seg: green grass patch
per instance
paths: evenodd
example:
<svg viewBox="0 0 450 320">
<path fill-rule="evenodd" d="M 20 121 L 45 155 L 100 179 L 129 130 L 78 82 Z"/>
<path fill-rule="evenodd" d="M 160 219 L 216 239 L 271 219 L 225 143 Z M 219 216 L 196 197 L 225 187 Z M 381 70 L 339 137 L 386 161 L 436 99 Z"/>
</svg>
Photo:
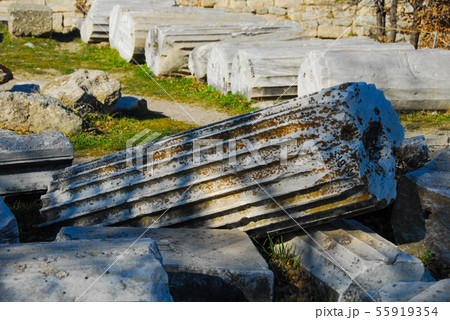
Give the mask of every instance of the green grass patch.
<svg viewBox="0 0 450 320">
<path fill-rule="evenodd" d="M 400 121 L 406 130 L 412 131 L 417 130 L 442 131 L 450 131 L 450 112 L 424 111 L 413 111 L 415 112 L 401 113 L 399 115 Z"/>
<path fill-rule="evenodd" d="M 309 302 L 316 301 L 328 302 L 332 300 L 328 292 L 318 290 L 316 285 L 311 277 L 303 270 L 299 259 L 294 253 L 291 247 L 287 246 L 284 242 L 282 237 L 275 239 L 269 236 L 265 239 L 253 239 L 257 247 L 265 258 L 274 274 L 274 301 L 279 302 Z"/>
<path fill-rule="evenodd" d="M 159 138 L 192 129 L 194 125 L 165 118 L 152 118 L 151 112 L 147 118 L 140 116 L 139 118 L 127 117 L 116 115 L 86 115 L 83 120 L 87 129 L 70 137 L 72 143 L 74 147 L 76 157 L 95 156 L 99 156 L 125 149 L 128 140 L 137 134 L 144 130 L 150 130 L 150 132 L 155 132 L 159 134 Z"/>
<path fill-rule="evenodd" d="M 24 71 L 33 74 L 39 75 L 52 73 L 48 70 L 56 70 L 63 74 L 69 74 L 78 69 L 93 69 L 102 70 L 114 75 L 123 83 L 123 93 L 175 101 L 193 104 L 206 108 L 212 108 L 233 115 L 240 114 L 254 110 L 251 106 L 253 102 L 240 95 L 229 94 L 225 95 L 205 84 L 199 83 L 196 79 L 188 77 L 155 77 L 146 66 L 140 66 L 128 63 L 120 57 L 116 50 L 104 45 L 85 44 L 78 38 L 71 42 L 66 43 L 51 39 L 29 37 L 21 38 L 12 37 L 5 26 L 0 26 L 0 32 L 3 36 L 3 40 L 0 44 L 0 61 L 7 66 L 14 72 Z M 32 43 L 35 48 L 25 47 L 25 43 Z"/>
</svg>

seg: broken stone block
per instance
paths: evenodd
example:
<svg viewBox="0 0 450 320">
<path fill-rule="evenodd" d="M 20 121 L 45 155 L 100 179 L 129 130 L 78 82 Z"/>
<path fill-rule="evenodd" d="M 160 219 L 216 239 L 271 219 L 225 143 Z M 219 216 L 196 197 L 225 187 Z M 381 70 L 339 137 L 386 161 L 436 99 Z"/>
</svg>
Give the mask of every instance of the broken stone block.
<svg viewBox="0 0 450 320">
<path fill-rule="evenodd" d="M 27 3 L 13 3 L 8 8 L 8 26 L 9 32 L 15 36 L 21 37 L 28 36 L 48 36 L 52 30 L 52 10 L 49 6 Z"/>
<path fill-rule="evenodd" d="M 450 302 L 450 279 L 444 279 L 437 282 L 424 282 L 416 281 L 414 282 L 400 281 L 388 284 L 380 288 L 370 291 L 363 296 L 362 300 L 368 302 L 375 300 L 377 302 Z"/>
<path fill-rule="evenodd" d="M 170 291 L 175 301 L 272 301 L 273 285 L 273 275 L 266 263 L 247 235 L 241 231 L 198 229 L 162 229 L 115 227 L 106 228 L 100 227 L 62 227 L 55 240 L 60 241 L 87 239 L 136 239 L 141 236 L 155 240 L 161 253 L 164 267 L 168 274 Z"/>
<path fill-rule="evenodd" d="M 115 104 L 121 98 L 121 85 L 119 81 L 113 78 L 109 78 L 106 72 L 98 70 L 90 70 L 80 69 L 69 75 L 59 77 L 49 82 L 41 88 L 42 94 L 52 96 L 76 112 L 81 115 L 94 112 L 101 113 L 106 109 Z"/>
<path fill-rule="evenodd" d="M 328 224 L 306 230 L 309 235 L 302 232 L 293 233 L 283 236 L 285 247 L 291 248 L 292 253 L 298 258 L 302 268 L 310 274 L 321 290 L 337 301 L 358 301 L 366 292 L 392 282 L 401 280 L 408 281 L 432 281 L 428 271 L 420 260 L 412 255 L 402 251 L 393 244 L 358 222 L 354 220 L 346 220 L 340 219 Z"/>
<path fill-rule="evenodd" d="M 6 205 L 0 196 L 0 244 L 8 243 L 12 243 L 19 242 L 19 234 L 17 222 L 14 216 Z"/>
<path fill-rule="evenodd" d="M 42 197 L 43 205 L 41 212 L 45 221 L 39 227 L 68 225 L 89 226 L 125 225 L 161 227 L 165 226 L 234 229 L 242 230 L 257 236 L 297 229 L 299 224 L 306 225 L 321 223 L 348 214 L 354 215 L 378 210 L 390 204 L 396 198 L 395 161 L 393 150 L 401 145 L 403 138 L 403 129 L 394 110 L 378 89 L 364 83 L 349 83 L 327 89 L 312 95 L 283 102 L 264 109 L 204 126 L 199 128 L 68 168 L 57 174 L 47 194 Z M 290 213 L 292 219 L 274 201 Z"/>
<path fill-rule="evenodd" d="M 420 169 L 409 173 L 402 177 L 397 187 L 398 195 L 393 207 L 391 222 L 395 239 L 404 249 L 418 256 L 425 254 L 428 249 L 435 255 L 435 261 L 441 264 L 440 271 L 447 276 L 450 272 L 450 242 L 448 236 L 450 232 L 450 217 L 448 213 L 450 206 L 450 150 L 446 150 L 436 158 Z"/>
<path fill-rule="evenodd" d="M 173 300 L 169 292 L 167 273 L 162 267 L 161 258 L 157 245 L 152 239 L 137 240 L 134 244 L 131 240 L 121 240 L 86 240 L 63 242 L 16 244 L 0 246 L 0 301 L 7 302 L 72 302 L 77 301 L 84 302 L 155 301 L 164 302 Z"/>
<path fill-rule="evenodd" d="M 80 117 L 73 113 L 74 112 L 54 98 L 36 93 L 12 92 L 0 92 L 0 127 L 6 129 L 34 133 L 38 133 L 48 131 L 60 131 L 67 135 L 75 133 L 81 130 L 82 121 Z"/>
<path fill-rule="evenodd" d="M 0 129 L 0 196 L 11 195 L 30 192 L 45 192 L 53 179 L 53 174 L 71 165 L 74 157 L 74 151 L 69 138 L 65 137 L 63 133 L 54 131 L 31 135 L 20 135 L 12 131 L 4 130 Z"/>
<path fill-rule="evenodd" d="M 5 66 L 4 65 L 0 63 L 0 84 L 3 84 L 8 82 L 13 79 L 13 74 L 10 70 L 10 69 Z"/>
<path fill-rule="evenodd" d="M 414 137 L 405 138 L 402 145 L 397 153 L 397 161 L 398 173 L 403 175 L 407 173 L 418 169 L 424 166 L 429 160 L 429 150 L 428 146 L 425 141 L 425 137 L 422 135 Z"/>
</svg>

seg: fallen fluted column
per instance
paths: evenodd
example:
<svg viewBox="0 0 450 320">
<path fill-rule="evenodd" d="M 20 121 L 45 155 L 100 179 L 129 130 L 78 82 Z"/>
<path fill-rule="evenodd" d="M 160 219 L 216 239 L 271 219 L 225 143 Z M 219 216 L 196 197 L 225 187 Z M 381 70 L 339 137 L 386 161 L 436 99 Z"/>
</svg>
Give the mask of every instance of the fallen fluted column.
<svg viewBox="0 0 450 320">
<path fill-rule="evenodd" d="M 43 205 L 41 212 L 46 221 L 40 227 L 64 225 L 101 226 L 116 224 L 153 227 L 174 226 L 237 229 L 256 235 L 264 235 L 269 232 L 284 232 L 298 227 L 297 223 L 307 225 L 322 223 L 340 216 L 353 215 L 373 211 L 387 206 L 396 196 L 394 147 L 401 146 L 404 131 L 390 103 L 375 86 L 362 83 L 348 83 L 308 96 L 291 100 L 263 109 L 162 139 L 146 146 L 126 150 L 89 162 L 68 168 L 56 175 L 48 193 L 42 197 Z"/>
<path fill-rule="evenodd" d="M 450 53 L 446 50 L 432 49 L 410 50 L 379 50 L 363 54 L 357 51 L 330 50 L 325 53 L 320 51 L 311 52 L 299 68 L 298 87 L 298 95 L 300 96 L 321 90 L 324 88 L 348 81 L 366 81 L 374 84 L 383 91 L 396 110 L 450 110 L 450 94 L 447 86 L 450 81 L 449 71 Z"/>
</svg>

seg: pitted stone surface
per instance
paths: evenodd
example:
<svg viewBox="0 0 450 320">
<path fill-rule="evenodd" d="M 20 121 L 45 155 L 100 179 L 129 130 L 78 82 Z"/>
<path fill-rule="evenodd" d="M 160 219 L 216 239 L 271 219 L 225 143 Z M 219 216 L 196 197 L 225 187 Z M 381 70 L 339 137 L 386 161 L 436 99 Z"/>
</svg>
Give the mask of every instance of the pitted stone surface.
<svg viewBox="0 0 450 320">
<path fill-rule="evenodd" d="M 288 246 L 299 260 L 302 267 L 309 272 L 318 285 L 336 301 L 358 301 L 365 292 L 395 281 L 433 281 L 432 277 L 419 259 L 403 251 L 368 228 L 354 220 L 335 220 L 330 224 L 308 229 L 308 235 L 300 233 L 282 236 L 286 240 L 284 246 Z"/>
<path fill-rule="evenodd" d="M 266 263 L 246 234 L 241 231 L 197 229 L 185 229 L 181 228 L 173 229 L 156 229 L 125 227 L 63 227 L 57 236 L 57 241 L 62 241 L 84 239 L 128 239 L 133 240 L 141 236 L 155 240 L 161 253 L 164 267 L 169 276 L 170 290 L 175 301 L 271 301 L 273 290 L 273 275 Z"/>
<path fill-rule="evenodd" d="M 74 114 L 73 111 L 54 98 L 36 93 L 10 92 L 0 92 L 0 127 L 5 129 L 17 131 L 23 131 L 33 133 L 39 133 L 47 131 L 60 131 L 67 135 L 75 133 L 81 130 L 82 121 L 81 118 Z"/>
<path fill-rule="evenodd" d="M 395 199 L 396 192 L 394 148 L 398 148 L 403 140 L 403 128 L 390 104 L 374 86 L 363 83 L 346 83 L 306 97 L 291 100 L 260 110 L 198 128 L 185 133 L 164 138 L 148 145 L 133 148 L 66 169 L 57 174 L 47 194 L 42 197 L 43 207 L 41 211 L 46 220 L 40 227 L 55 225 L 104 226 L 116 224 L 161 227 L 168 226 L 237 229 L 258 236 L 264 236 L 268 233 L 290 230 L 297 227 L 282 209 L 272 203 L 275 198 L 299 224 L 309 225 L 320 223 L 348 214 L 354 215 L 373 211 L 385 207 Z M 148 162 L 148 153 L 155 161 Z M 169 213 L 158 217 L 169 208 Z"/>
<path fill-rule="evenodd" d="M 13 3 L 8 8 L 8 29 L 10 33 L 16 36 L 45 36 L 50 34 L 52 30 L 52 9 L 48 6 L 36 4 L 22 3 Z"/>
<path fill-rule="evenodd" d="M 95 302 L 144 301 L 173 301 L 169 291 L 167 274 L 161 263 L 161 257 L 155 242 L 150 239 L 139 240 L 132 245 L 132 241 L 123 240 L 85 240 L 66 242 L 16 244 L 0 246 L 0 300 L 6 302 L 17 302 L 21 301 L 38 302 L 58 302 L 89 301 Z"/>
<path fill-rule="evenodd" d="M 71 74 L 60 77 L 44 85 L 41 89 L 42 93 L 53 97 L 60 101 L 81 115 L 93 112 L 98 112 L 100 113 L 114 105 L 121 98 L 121 85 L 119 81 L 108 76 L 106 72 L 98 70 L 89 70 L 81 69 Z"/>
</svg>

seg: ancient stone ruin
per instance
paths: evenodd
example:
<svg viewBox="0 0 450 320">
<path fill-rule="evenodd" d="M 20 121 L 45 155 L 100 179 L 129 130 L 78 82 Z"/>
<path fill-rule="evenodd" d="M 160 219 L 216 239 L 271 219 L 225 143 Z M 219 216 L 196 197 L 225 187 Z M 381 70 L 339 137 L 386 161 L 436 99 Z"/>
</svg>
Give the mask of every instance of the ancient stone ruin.
<svg viewBox="0 0 450 320">
<path fill-rule="evenodd" d="M 394 200 L 396 192 L 394 147 L 399 147 L 403 139 L 403 130 L 390 104 L 373 85 L 348 83 L 302 98 L 291 100 L 266 109 L 247 114 L 160 140 L 153 144 L 124 151 L 96 160 L 66 169 L 57 174 L 47 194 L 42 197 L 43 204 L 42 213 L 46 220 L 40 227 L 55 225 L 103 226 L 121 223 L 136 226 L 179 226 L 238 229 L 254 235 L 261 235 L 297 228 L 296 224 L 309 225 L 347 215 L 354 215 L 383 208 Z M 272 196 L 288 211 L 290 215 L 273 204 Z"/>
<path fill-rule="evenodd" d="M 314 291 L 314 299 L 330 301 L 423 302 L 449 301 L 449 150 L 435 157 L 426 135 L 407 138 L 396 111 L 423 110 L 450 111 L 448 50 L 415 48 L 411 43 L 399 42 L 415 35 L 394 30 L 378 33 L 375 4 L 346 2 L 277 0 L 27 0 L 27 4 L 0 1 L 0 21 L 7 21 L 11 38 L 31 36 L 70 39 L 78 30 L 84 44 L 74 43 L 68 50 L 79 46 L 103 50 L 106 41 L 124 60 L 141 66 L 114 67 L 110 77 L 105 71 L 82 69 L 50 80 L 17 82 L 10 69 L 0 63 L 0 301 L 172 301 L 195 302 L 226 301 L 267 302 L 277 300 L 280 290 Z M 159 116 L 152 97 L 122 95 L 120 78 L 139 68 L 149 76 L 148 82 L 172 75 L 198 78 L 188 80 L 221 98 L 260 100 L 253 111 L 229 118 L 226 114 L 194 129 L 135 146 L 102 157 L 78 158 L 73 166 L 74 148 L 69 139 L 103 130 L 88 126 L 91 117 L 105 118 Z M 392 27 L 411 28 L 407 16 L 417 12 L 401 2 L 384 14 Z M 20 200 L 29 198 L 37 204 L 36 217 L 20 207 Z M 286 287 L 282 276 L 295 276 Z M 23 43 L 30 52 L 39 45 Z M 385 36 L 390 43 L 375 42 Z M 21 81 L 21 68 L 14 74 Z"/>
</svg>

